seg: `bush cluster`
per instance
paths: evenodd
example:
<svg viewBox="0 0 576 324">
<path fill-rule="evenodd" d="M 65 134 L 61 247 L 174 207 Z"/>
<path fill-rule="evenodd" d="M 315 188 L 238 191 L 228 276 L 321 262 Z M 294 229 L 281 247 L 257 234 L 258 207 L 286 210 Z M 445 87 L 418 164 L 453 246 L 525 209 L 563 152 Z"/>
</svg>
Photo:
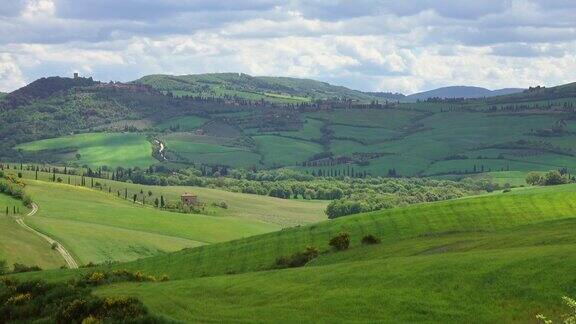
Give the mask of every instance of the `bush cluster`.
<svg viewBox="0 0 576 324">
<path fill-rule="evenodd" d="M 118 282 L 147 282 L 168 281 L 169 279 L 168 275 L 163 275 L 157 278 L 151 275 L 146 275 L 140 271 L 132 272 L 125 269 L 119 269 L 106 272 L 94 271 L 86 274 L 78 280 L 72 281 L 73 285 L 82 287 L 89 286 L 96 286 Z"/>
<path fill-rule="evenodd" d="M 299 251 L 289 256 L 282 256 L 277 258 L 275 264 L 275 268 L 285 268 L 300 267 L 305 265 L 315 258 L 319 256 L 320 252 L 316 247 L 310 246 L 303 251 Z M 336 236 L 331 238 L 329 242 L 330 246 L 339 251 L 348 249 L 350 245 L 350 234 L 346 232 L 339 232 Z M 361 240 L 362 244 L 369 245 L 378 244 L 381 242 L 379 238 L 371 234 L 369 234 L 364 236 Z"/>
<path fill-rule="evenodd" d="M 330 239 L 329 244 L 331 246 L 337 250 L 345 250 L 349 248 L 350 242 L 350 237 L 349 233 L 345 232 L 341 232 L 334 237 Z"/>
<path fill-rule="evenodd" d="M 14 263 L 13 268 L 13 273 L 18 273 L 29 272 L 40 271 L 42 270 L 39 266 L 35 265 L 29 266 L 22 264 L 18 263 Z"/>
<path fill-rule="evenodd" d="M 165 323 L 162 319 L 150 315 L 144 305 L 138 299 L 125 297 L 109 298 L 103 298 L 91 295 L 89 290 L 85 288 L 61 283 L 48 283 L 38 280 L 21 282 L 3 277 L 0 281 L 0 323 L 15 322 L 27 323 L 31 322 L 54 323 L 70 323 L 74 324 L 87 323 Z"/>
<path fill-rule="evenodd" d="M 279 257 L 276 261 L 276 268 L 285 268 L 300 267 L 305 265 L 319 255 L 319 251 L 316 247 L 310 246 L 303 251 L 299 251 L 289 256 L 285 256 Z"/>
<path fill-rule="evenodd" d="M 361 241 L 363 243 L 361 244 L 369 245 L 378 244 L 381 242 L 380 239 L 375 236 L 371 234 L 364 236 Z"/>
<path fill-rule="evenodd" d="M 546 173 L 546 174 L 542 175 L 536 172 L 531 172 L 527 175 L 525 180 L 527 184 L 534 185 L 541 185 L 545 186 L 565 184 L 570 182 L 570 178 L 564 174 L 557 170 L 553 170 Z"/>
<path fill-rule="evenodd" d="M 24 191 L 24 185 L 19 181 L 8 176 L 2 176 L 3 174 L 2 172 L 0 175 L 0 193 L 3 193 L 13 197 L 19 200 L 22 200 L 23 204 L 27 206 L 31 204 L 31 199 Z"/>
</svg>

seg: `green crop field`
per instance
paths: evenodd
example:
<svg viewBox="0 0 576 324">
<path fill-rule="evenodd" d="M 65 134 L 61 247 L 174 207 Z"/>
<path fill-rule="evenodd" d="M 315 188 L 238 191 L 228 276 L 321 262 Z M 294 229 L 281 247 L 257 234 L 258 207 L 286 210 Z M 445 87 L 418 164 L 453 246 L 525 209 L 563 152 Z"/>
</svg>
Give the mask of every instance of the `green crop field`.
<svg viewBox="0 0 576 324">
<path fill-rule="evenodd" d="M 569 114 L 489 112 L 483 109 L 468 111 L 458 109 L 447 111 L 433 103 L 401 104 L 397 108 L 377 109 L 334 109 L 327 111 L 303 112 L 274 120 L 264 111 L 247 108 L 243 110 L 205 114 L 200 117 L 193 115 L 174 117 L 152 127 L 151 134 L 165 143 L 167 163 L 225 165 L 235 168 L 259 168 L 290 167 L 301 168 L 302 163 L 319 153 L 331 154 L 335 157 L 347 157 L 356 170 L 375 176 L 385 176 L 391 168 L 403 176 L 418 176 L 448 174 L 480 173 L 486 171 L 541 171 L 564 168 L 572 172 L 576 167 L 576 145 Z M 151 157 L 152 148 L 146 139 L 147 133 L 130 134 L 110 133 L 89 133 L 19 144 L 17 148 L 26 152 L 37 152 L 53 158 L 48 160 L 93 166 L 136 166 L 143 167 L 160 162 Z M 562 131 L 551 136 L 544 135 L 563 124 Z M 204 135 L 191 133 L 200 126 Z M 430 110 L 426 109 L 426 105 L 435 106 Z M 302 168 L 312 172 L 315 168 Z"/>
<path fill-rule="evenodd" d="M 146 136 L 142 134 L 126 133 L 87 133 L 37 141 L 19 145 L 17 148 L 26 151 L 34 151 L 57 150 L 68 149 L 72 153 L 67 153 L 61 157 L 63 161 L 69 161 L 77 163 L 79 165 L 88 165 L 93 167 L 102 166 L 108 166 L 112 167 L 121 166 L 131 166 L 146 167 L 157 162 L 152 156 L 152 145 L 147 141 Z M 80 154 L 80 158 L 76 158 L 76 154 Z"/>
<path fill-rule="evenodd" d="M 322 152 L 322 146 L 312 142 L 277 136 L 269 135 L 262 135 L 260 136 L 254 136 L 257 146 L 258 152 L 262 155 L 265 165 L 271 166 L 278 165 L 293 165 L 297 163 L 302 162 L 316 154 Z"/>
<path fill-rule="evenodd" d="M 173 152 L 175 155 L 174 159 L 185 159 L 185 161 L 195 163 L 218 164 L 225 164 L 237 167 L 247 167 L 259 164 L 260 156 L 255 153 L 250 151 L 250 148 L 243 146 L 236 146 L 227 138 L 222 138 L 207 136 L 200 136 L 187 133 L 173 133 L 162 137 L 162 141 L 165 143 L 169 158 Z"/>
<path fill-rule="evenodd" d="M 189 131 L 194 130 L 198 128 L 204 124 L 207 120 L 203 118 L 195 116 L 183 116 L 171 118 L 160 123 L 154 126 L 158 129 L 162 130 L 171 129 L 171 128 L 176 129 L 180 131 Z"/>
<path fill-rule="evenodd" d="M 43 268 L 57 268 L 65 263 L 58 254 L 51 249 L 49 244 L 45 241 L 31 232 L 23 228 L 16 223 L 16 218 L 28 213 L 28 209 L 20 201 L 0 193 L 0 260 L 6 260 L 10 267 L 15 263 L 20 263 L 30 265 L 37 265 Z M 14 215 L 13 211 L 15 206 L 20 213 Z M 8 216 L 6 213 L 6 208 L 8 208 Z"/>
<path fill-rule="evenodd" d="M 320 138 L 322 136 L 321 129 L 323 125 L 323 122 L 316 119 L 309 118 L 305 119 L 301 130 L 295 131 L 288 131 L 278 132 L 278 134 L 285 136 L 294 137 L 306 140 L 312 140 Z"/>
<path fill-rule="evenodd" d="M 376 127 L 392 129 L 400 128 L 409 123 L 411 119 L 423 116 L 422 113 L 399 109 L 380 110 L 378 109 L 369 109 L 357 111 L 355 110 L 341 110 L 343 109 L 334 111 L 310 113 L 309 116 L 328 120 L 332 123 L 337 124 L 353 126 L 359 126 Z"/>
<path fill-rule="evenodd" d="M 154 312 L 176 320 L 191 321 L 288 321 L 309 322 L 319 318 L 335 322 L 356 320 L 392 322 L 533 322 L 537 313 L 556 314 L 561 312 L 560 296 L 576 294 L 570 269 L 576 264 L 576 240 L 572 234 L 576 227 L 575 208 L 576 184 L 552 187 L 516 189 L 510 192 L 419 205 L 346 217 L 330 221 L 224 243 L 209 245 L 112 266 L 171 276 L 171 281 L 164 283 L 123 283 L 97 288 L 97 294 L 105 296 L 129 295 L 139 297 Z M 302 269 L 271 270 L 277 257 L 301 250 L 310 244 L 325 252 Z M 350 249 L 344 252 L 329 251 L 327 244 L 329 238 L 343 230 L 349 232 L 352 238 Z M 65 280 L 76 275 L 74 271 L 59 270 L 37 274 L 25 274 L 22 278 L 41 277 L 50 280 Z M 360 245 L 360 238 L 367 234 L 377 235 L 383 242 L 373 246 Z"/>
</svg>

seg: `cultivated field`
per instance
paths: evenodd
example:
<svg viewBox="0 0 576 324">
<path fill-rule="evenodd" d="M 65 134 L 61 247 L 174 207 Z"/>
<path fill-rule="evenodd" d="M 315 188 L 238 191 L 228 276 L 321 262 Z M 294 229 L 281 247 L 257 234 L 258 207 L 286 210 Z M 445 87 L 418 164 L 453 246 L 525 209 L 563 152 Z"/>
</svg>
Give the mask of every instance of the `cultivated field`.
<svg viewBox="0 0 576 324">
<path fill-rule="evenodd" d="M 86 133 L 50 139 L 41 140 L 20 145 L 16 148 L 26 151 L 38 152 L 45 151 L 54 151 L 57 158 L 62 161 L 74 162 L 78 165 L 88 165 L 92 167 L 104 166 L 115 167 L 119 166 L 132 167 L 145 167 L 158 162 L 152 156 L 152 145 L 147 140 L 145 135 L 136 133 Z M 59 153 L 63 151 L 67 151 L 64 153 Z"/>
</svg>

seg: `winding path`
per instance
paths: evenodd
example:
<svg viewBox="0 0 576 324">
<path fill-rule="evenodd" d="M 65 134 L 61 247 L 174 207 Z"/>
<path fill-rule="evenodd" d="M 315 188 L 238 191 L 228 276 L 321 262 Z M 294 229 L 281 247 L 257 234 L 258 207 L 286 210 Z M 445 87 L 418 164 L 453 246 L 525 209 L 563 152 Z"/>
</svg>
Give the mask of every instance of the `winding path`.
<svg viewBox="0 0 576 324">
<path fill-rule="evenodd" d="M 159 145 L 159 150 L 158 152 L 161 158 L 165 161 L 167 160 L 167 159 L 164 154 L 165 146 L 160 140 L 156 139 L 155 138 L 155 142 Z"/>
<path fill-rule="evenodd" d="M 28 230 L 33 232 L 37 235 L 41 237 L 45 240 L 51 245 L 56 244 L 56 249 L 62 256 L 65 260 L 69 268 L 73 269 L 77 269 L 78 265 L 72 256 L 61 243 L 44 234 L 43 234 L 32 228 L 25 223 L 23 218 L 17 218 L 16 221 L 19 225 Z M 38 210 L 38 206 L 34 203 L 32 203 L 32 210 L 25 216 L 33 216 Z"/>
</svg>

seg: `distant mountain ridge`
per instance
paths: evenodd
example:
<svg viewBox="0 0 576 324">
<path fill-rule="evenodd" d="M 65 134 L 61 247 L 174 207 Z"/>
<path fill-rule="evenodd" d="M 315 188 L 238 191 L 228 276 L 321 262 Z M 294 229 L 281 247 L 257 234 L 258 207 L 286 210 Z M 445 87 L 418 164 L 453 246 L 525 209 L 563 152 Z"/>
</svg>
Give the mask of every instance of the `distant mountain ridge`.
<svg viewBox="0 0 576 324">
<path fill-rule="evenodd" d="M 507 95 L 521 92 L 525 90 L 521 88 L 506 88 L 494 90 L 490 90 L 485 88 L 472 86 L 448 86 L 409 95 L 405 96 L 405 100 L 410 101 L 425 100 L 431 98 L 476 98 L 491 97 L 503 95 Z"/>
</svg>

